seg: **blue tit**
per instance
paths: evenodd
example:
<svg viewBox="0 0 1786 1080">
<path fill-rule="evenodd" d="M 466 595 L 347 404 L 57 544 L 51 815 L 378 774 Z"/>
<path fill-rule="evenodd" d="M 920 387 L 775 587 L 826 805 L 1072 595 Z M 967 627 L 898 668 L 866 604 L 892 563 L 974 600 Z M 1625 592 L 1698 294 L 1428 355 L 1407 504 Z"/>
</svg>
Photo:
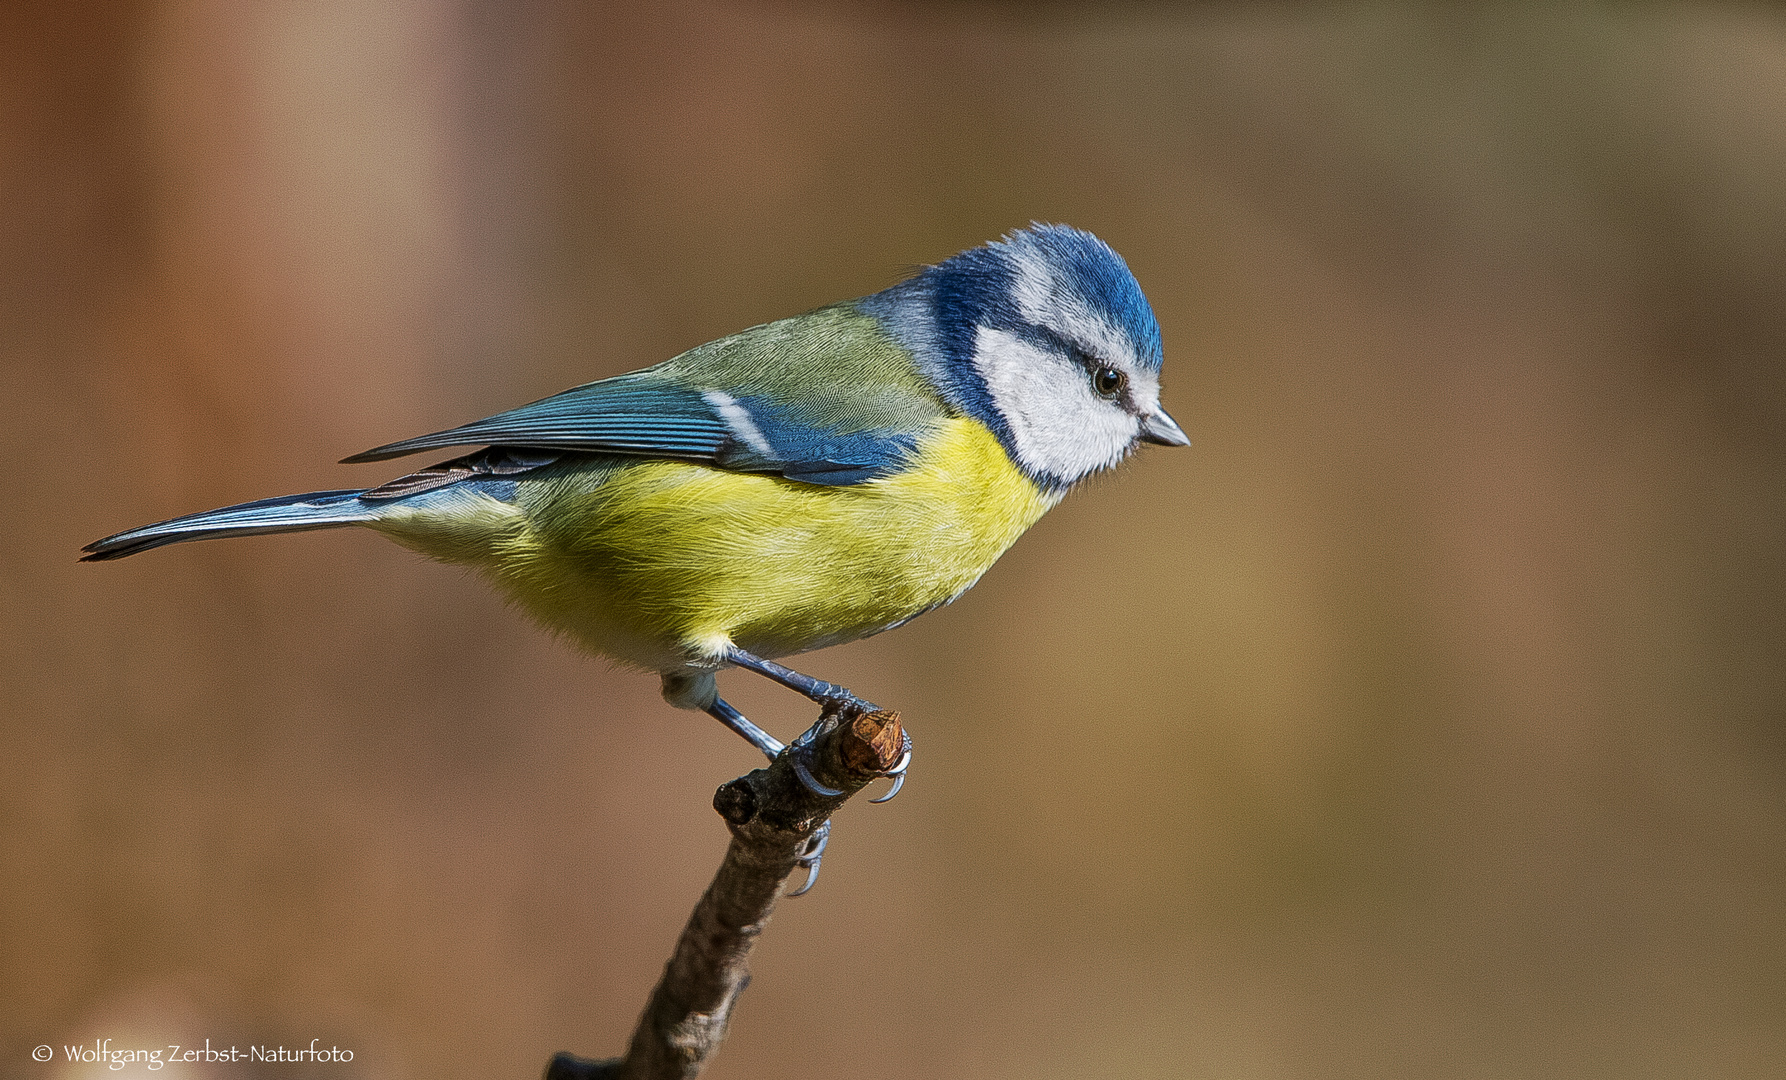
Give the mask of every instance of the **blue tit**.
<svg viewBox="0 0 1786 1080">
<path fill-rule="evenodd" d="M 738 332 L 642 370 L 590 383 L 474 423 L 385 445 L 344 460 L 364 463 L 448 447 L 482 448 L 369 489 L 314 492 L 235 505 L 122 532 L 86 546 L 86 561 L 109 560 L 184 541 L 362 525 L 434 559 L 477 567 L 532 617 L 593 653 L 660 674 L 670 704 L 710 712 L 773 758 L 784 747 L 717 696 L 715 672 L 734 665 L 761 673 L 824 704 L 870 707 L 843 689 L 780 666 L 775 659 L 877 634 L 955 600 L 1079 480 L 1119 463 L 1143 442 L 1186 446 L 1188 439 L 1159 403 L 1162 345 L 1154 313 L 1123 259 L 1092 234 L 1065 226 L 1036 225 L 926 268 L 886 291 Z"/>
</svg>

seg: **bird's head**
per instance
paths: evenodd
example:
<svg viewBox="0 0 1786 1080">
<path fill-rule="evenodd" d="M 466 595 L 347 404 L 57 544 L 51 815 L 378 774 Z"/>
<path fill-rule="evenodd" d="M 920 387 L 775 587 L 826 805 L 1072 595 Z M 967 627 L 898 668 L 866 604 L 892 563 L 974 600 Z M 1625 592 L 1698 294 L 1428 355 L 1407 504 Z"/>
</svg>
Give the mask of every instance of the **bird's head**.
<svg viewBox="0 0 1786 1080">
<path fill-rule="evenodd" d="M 1159 403 L 1162 345 L 1154 312 L 1122 258 L 1092 234 L 1066 226 L 1037 224 L 923 270 L 915 277 L 863 302 L 913 354 L 952 405 L 989 426 L 1016 464 L 1040 485 L 1055 491 L 1120 462 L 1142 442 L 1188 446 L 1188 438 Z"/>
</svg>

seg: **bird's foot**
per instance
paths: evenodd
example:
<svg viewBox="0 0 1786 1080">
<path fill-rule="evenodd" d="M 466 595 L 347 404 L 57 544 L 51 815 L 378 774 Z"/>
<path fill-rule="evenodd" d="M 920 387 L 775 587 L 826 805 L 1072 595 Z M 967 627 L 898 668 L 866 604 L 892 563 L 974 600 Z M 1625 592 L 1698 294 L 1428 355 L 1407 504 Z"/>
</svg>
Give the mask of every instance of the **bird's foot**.
<svg viewBox="0 0 1786 1080">
<path fill-rule="evenodd" d="M 832 797 L 842 794 L 841 790 L 827 788 L 813 776 L 809 765 L 812 743 L 828 724 L 836 724 L 837 716 L 828 710 L 827 715 L 788 746 L 790 763 L 801 783 L 818 795 Z M 801 887 L 788 894 L 792 898 L 802 895 L 812 888 L 818 876 L 822 858 L 829 841 L 831 823 L 827 819 L 815 831 L 797 857 L 796 864 L 807 870 L 807 876 Z M 883 795 L 870 801 L 877 803 L 887 802 L 899 793 L 911 760 L 911 738 L 901 730 L 901 756 L 894 766 L 876 774 L 894 780 L 891 788 Z"/>
<path fill-rule="evenodd" d="M 880 707 L 859 697 L 845 687 L 811 677 L 733 646 L 728 649 L 724 658 L 726 662 L 762 675 L 819 703 L 824 711 L 820 719 L 789 746 L 792 765 L 798 778 L 811 791 L 824 797 L 834 797 L 843 793 L 821 783 L 814 777 L 811 766 L 811 745 L 818 735 L 839 723 L 867 714 L 881 712 Z M 910 736 L 905 734 L 900 761 L 892 768 L 877 774 L 893 779 L 888 793 L 870 801 L 880 803 L 893 799 L 902 788 L 911 756 Z M 730 717 L 715 711 L 715 715 L 773 757 L 767 747 L 774 742 L 722 702 L 718 706 L 731 712 Z"/>
<path fill-rule="evenodd" d="M 815 794 L 826 797 L 842 795 L 842 789 L 833 789 L 816 780 L 811 770 L 812 745 L 825 724 L 834 721 L 829 716 L 802 733 L 789 747 L 790 762 L 798 778 L 805 787 Z"/>
<path fill-rule="evenodd" d="M 827 820 L 819 825 L 796 857 L 796 865 L 807 871 L 807 877 L 799 888 L 788 894 L 790 898 L 802 895 L 812 888 L 818 877 L 822 858 L 829 841 L 831 822 Z"/>
<path fill-rule="evenodd" d="M 880 710 L 864 702 L 859 702 L 857 706 L 829 708 L 821 719 L 789 745 L 790 762 L 801 783 L 815 794 L 831 798 L 842 793 L 840 789 L 832 789 L 817 780 L 812 771 L 812 747 L 818 737 L 838 724 Z M 884 803 L 896 796 L 903 786 L 912 755 L 911 737 L 901 729 L 901 755 L 896 764 L 885 770 L 876 770 L 874 775 L 892 779 L 892 785 L 886 793 L 870 801 L 874 803 Z"/>
</svg>

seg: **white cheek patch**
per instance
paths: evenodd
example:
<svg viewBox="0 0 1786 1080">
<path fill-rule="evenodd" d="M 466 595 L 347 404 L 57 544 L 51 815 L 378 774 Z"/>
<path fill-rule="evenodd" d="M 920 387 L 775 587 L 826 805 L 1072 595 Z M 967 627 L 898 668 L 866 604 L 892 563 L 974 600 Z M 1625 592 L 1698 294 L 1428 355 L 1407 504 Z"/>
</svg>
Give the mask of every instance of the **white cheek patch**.
<svg viewBox="0 0 1786 1080">
<path fill-rule="evenodd" d="M 979 326 L 976 332 L 974 361 L 996 408 L 1010 426 L 1016 458 L 1027 469 L 1071 483 L 1090 473 L 1116 464 L 1128 453 L 1139 433 L 1139 421 L 1115 403 L 1100 398 L 1092 391 L 1087 373 L 1077 364 L 1004 331 Z"/>
</svg>

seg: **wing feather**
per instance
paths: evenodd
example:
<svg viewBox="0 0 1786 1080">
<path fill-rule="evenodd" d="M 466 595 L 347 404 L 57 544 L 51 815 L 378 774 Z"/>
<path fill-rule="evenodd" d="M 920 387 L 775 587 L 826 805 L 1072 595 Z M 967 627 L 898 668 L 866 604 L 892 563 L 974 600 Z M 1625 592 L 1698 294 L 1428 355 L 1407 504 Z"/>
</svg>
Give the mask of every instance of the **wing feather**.
<svg viewBox="0 0 1786 1080">
<path fill-rule="evenodd" d="M 470 424 L 381 446 L 344 459 L 345 464 L 378 461 L 433 449 L 480 444 L 545 449 L 578 450 L 714 461 L 732 435 L 724 420 L 715 416 L 698 392 L 636 373 L 581 386 Z"/>
<path fill-rule="evenodd" d="M 477 445 L 544 451 L 576 451 L 693 461 L 735 471 L 772 473 L 803 482 L 829 486 L 859 484 L 900 469 L 932 422 L 946 414 L 940 398 L 918 376 L 907 354 L 861 313 L 833 308 L 756 328 L 698 348 L 656 367 L 580 386 L 473 423 L 380 446 L 345 459 L 345 463 L 374 462 L 429 450 Z"/>
</svg>

